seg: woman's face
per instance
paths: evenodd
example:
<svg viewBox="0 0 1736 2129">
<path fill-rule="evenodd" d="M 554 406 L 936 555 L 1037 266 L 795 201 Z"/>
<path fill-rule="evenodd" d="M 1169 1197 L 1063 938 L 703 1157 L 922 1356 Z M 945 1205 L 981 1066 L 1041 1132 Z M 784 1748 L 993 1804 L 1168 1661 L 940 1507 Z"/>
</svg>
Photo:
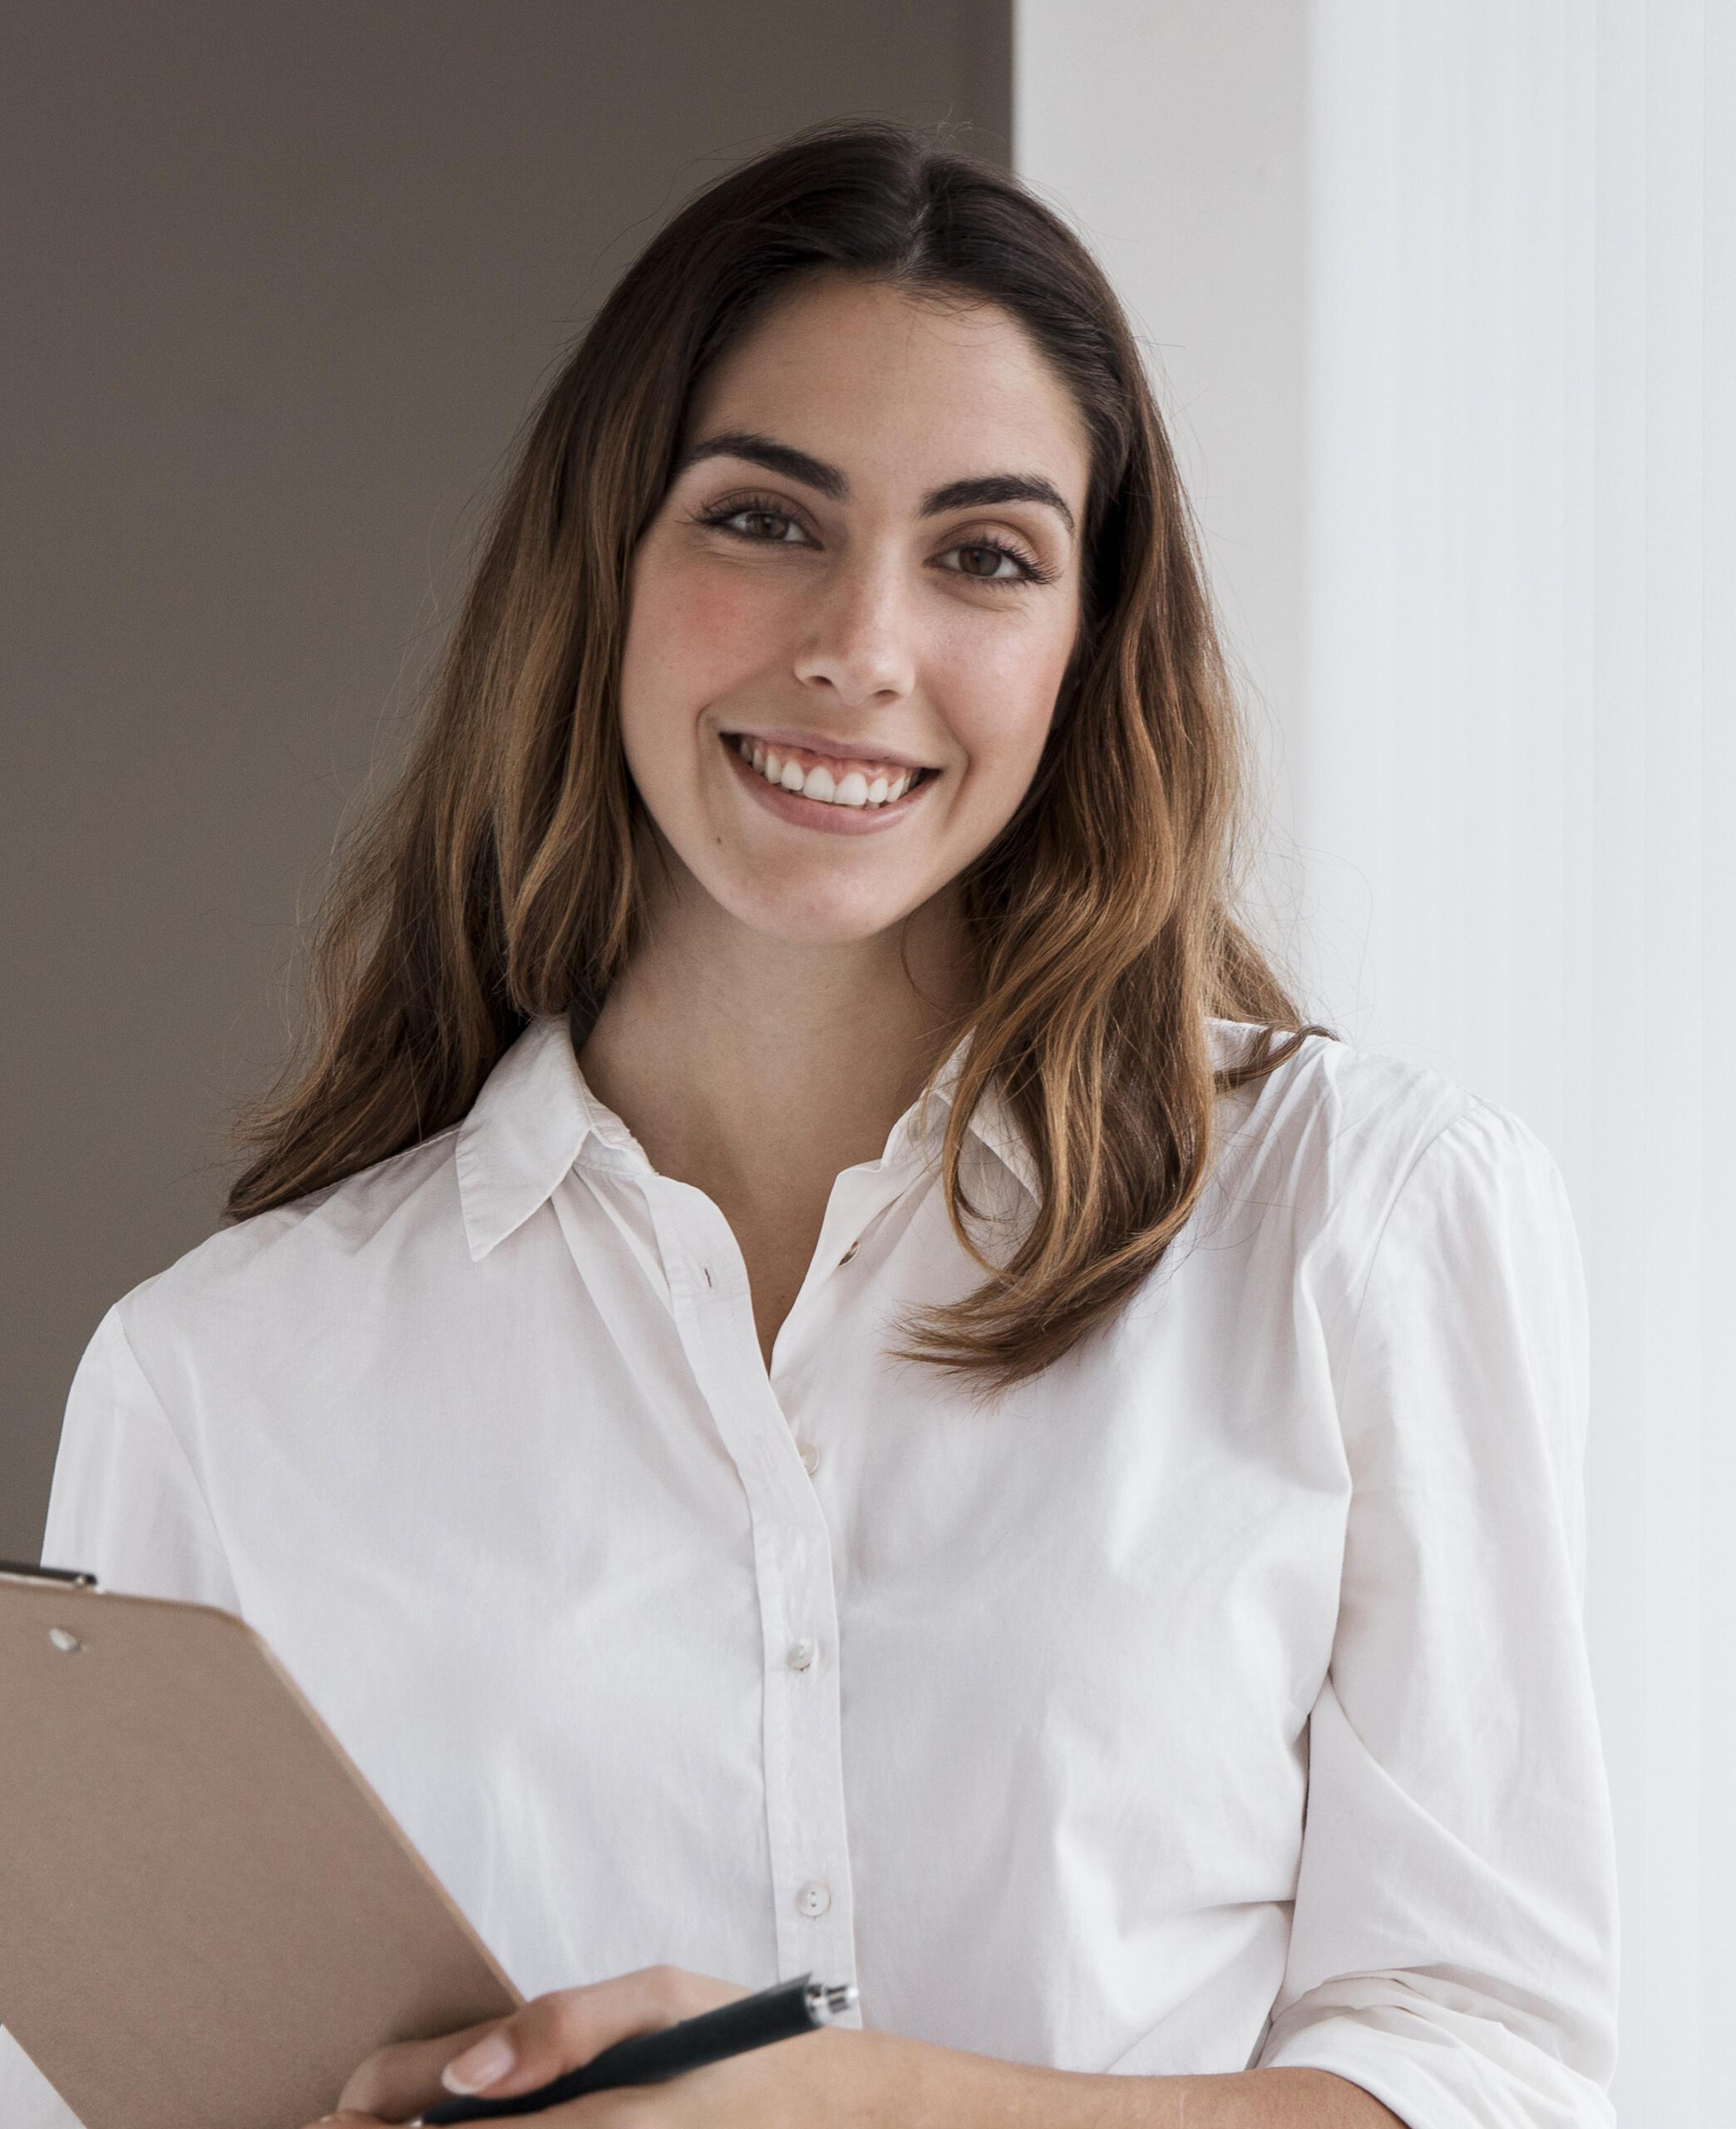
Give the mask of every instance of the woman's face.
<svg viewBox="0 0 1736 2129">
<path fill-rule="evenodd" d="M 678 865 L 742 926 L 786 941 L 846 942 L 880 933 L 934 897 L 988 846 L 1016 810 L 1038 766 L 1079 621 L 1080 551 L 1089 467 L 1088 437 L 1070 397 L 1018 324 L 994 306 L 915 299 L 885 284 L 836 276 L 806 284 L 777 304 L 718 365 L 697 393 L 673 483 L 634 557 L 620 700 L 626 759 L 647 809 Z"/>
</svg>

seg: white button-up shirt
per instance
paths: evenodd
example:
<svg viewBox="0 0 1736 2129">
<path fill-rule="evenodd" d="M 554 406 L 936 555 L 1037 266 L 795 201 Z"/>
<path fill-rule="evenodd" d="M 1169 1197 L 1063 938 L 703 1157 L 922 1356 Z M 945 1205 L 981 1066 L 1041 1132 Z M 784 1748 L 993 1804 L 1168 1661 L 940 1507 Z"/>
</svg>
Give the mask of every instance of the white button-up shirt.
<svg viewBox="0 0 1736 2129">
<path fill-rule="evenodd" d="M 663 1175 L 584 1082 L 563 1022 L 535 1023 L 499 1064 L 464 1124 L 312 1198 L 223 1231 L 111 1311 L 76 1376 L 55 1482 L 46 1554 L 117 1588 L 229 1607 L 263 1633 L 520 1988 L 532 1993 L 664 1961 L 757 1986 L 803 1971 L 859 1984 L 865 2023 L 947 2045 L 1065 2069 L 1161 2074 L 1309 2064 L 1359 2082 L 1418 2129 L 1556 2129 L 1611 2120 L 1613 1850 L 1579 1612 L 1586 1321 L 1579 1260 L 1560 1174 L 1526 1126 L 1426 1071 L 1317 1038 L 1260 1087 L 1226 1099 L 1211 1185 L 1159 1270 L 1118 1316 L 1043 1374 L 985 1407 L 940 1371 L 886 1357 L 905 1312 L 965 1294 L 981 1275 L 951 1232 L 934 1161 L 946 1094 L 900 1120 L 880 1158 L 838 1176 L 807 1277 L 763 1365 L 737 1244 L 707 1196 Z M 1013 1233 L 1035 1179 L 1009 1117 L 989 1104 L 970 1134 L 964 1183 Z M 8 2043 L 0 2096 L 7 2129 L 67 2119 Z M 1247 1030 L 1211 1024 L 1221 1059 Z"/>
</svg>

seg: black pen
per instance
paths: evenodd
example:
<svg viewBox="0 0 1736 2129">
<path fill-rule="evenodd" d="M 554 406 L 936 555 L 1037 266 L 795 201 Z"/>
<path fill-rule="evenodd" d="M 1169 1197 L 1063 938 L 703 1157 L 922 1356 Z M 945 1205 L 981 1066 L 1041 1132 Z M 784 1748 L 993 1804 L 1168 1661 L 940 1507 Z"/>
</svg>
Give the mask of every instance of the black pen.
<svg viewBox="0 0 1736 2129">
<path fill-rule="evenodd" d="M 854 1983 L 828 1987 L 806 1975 L 661 2029 L 630 2037 L 599 2052 L 592 2061 L 529 2092 L 504 2099 L 457 2098 L 426 2109 L 417 2120 L 429 2129 L 445 2129 L 445 2125 L 535 2113 L 594 2091 L 666 2081 L 693 2068 L 828 2025 L 856 2006 L 859 1993 Z"/>
</svg>

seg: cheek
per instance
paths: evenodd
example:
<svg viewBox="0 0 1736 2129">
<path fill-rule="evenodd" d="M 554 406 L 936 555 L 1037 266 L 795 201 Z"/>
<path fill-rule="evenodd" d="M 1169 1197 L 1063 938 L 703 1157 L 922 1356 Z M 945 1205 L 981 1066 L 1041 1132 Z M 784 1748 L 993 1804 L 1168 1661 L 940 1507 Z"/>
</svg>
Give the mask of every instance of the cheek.
<svg viewBox="0 0 1736 2129">
<path fill-rule="evenodd" d="M 683 572 L 665 568 L 649 571 L 634 584 L 624 664 L 622 696 L 624 724 L 629 729 L 690 722 L 695 713 L 721 699 L 764 668 L 781 633 L 776 602 L 746 578 L 703 571 Z"/>
<path fill-rule="evenodd" d="M 1061 641 L 1044 632 L 1019 630 L 992 636 L 984 631 L 968 647 L 968 654 L 949 660 L 946 693 L 948 722 L 985 797 L 1004 798 L 1006 786 L 1023 789 L 1034 773 L 1048 735 L 1061 682 L 1064 677 L 1071 639 Z"/>
</svg>

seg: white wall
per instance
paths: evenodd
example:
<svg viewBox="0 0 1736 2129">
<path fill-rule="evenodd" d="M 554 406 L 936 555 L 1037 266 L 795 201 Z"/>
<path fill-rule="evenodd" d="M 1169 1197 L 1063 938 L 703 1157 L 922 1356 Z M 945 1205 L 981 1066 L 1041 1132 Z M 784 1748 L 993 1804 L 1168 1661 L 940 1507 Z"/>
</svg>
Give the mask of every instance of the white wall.
<svg viewBox="0 0 1736 2129">
<path fill-rule="evenodd" d="M 1424 1058 L 1530 1118 L 1554 1148 L 1575 1198 L 1595 1313 L 1588 1613 L 1623 1862 L 1625 1982 L 1620 2099 L 1633 2122 L 1710 2129 L 1736 2119 L 1720 2044 L 1733 2026 L 1727 1945 L 1736 1788 L 1728 1755 L 1736 1498 L 1728 1443 L 1736 1384 L 1707 1303 L 1731 1282 L 1729 1143 L 1713 1113 L 1729 1058 L 1736 973 L 1727 852 L 1736 821 L 1729 760 L 1729 575 L 1718 590 L 1706 503 L 1726 509 L 1731 457 L 1707 469 L 1705 24 L 1699 0 L 1615 0 L 1600 8 L 1546 0 L 1315 0 L 1309 82 L 1310 454 L 1298 820 L 1339 944 L 1362 946 L 1356 1025 L 1369 1038 Z"/>
<path fill-rule="evenodd" d="M 1725 1923 L 1736 1904 L 1736 1311 L 1717 1306 L 1735 1287 L 1736 1133 L 1720 1109 L 1736 1030 L 1736 601 L 1733 124 L 1736 13 L 1724 0 L 1019 0 L 1014 141 L 1019 167 L 1078 215 L 1186 390 L 1216 578 L 1278 723 L 1277 842 L 1268 887 L 1290 911 L 1313 1005 L 1354 1040 L 1425 1060 L 1531 1121 L 1555 1150 L 1574 1197 L 1595 1310 L 1588 1618 L 1618 1819 L 1625 1904 L 1623 2119 L 1644 2129 L 1724 2129 L 1736 2116 L 1723 2057 L 1736 1970 Z"/>
<path fill-rule="evenodd" d="M 1280 930 L 1297 885 L 1286 844 L 1291 793 L 1282 755 L 1300 709 L 1302 586 L 1298 565 L 1304 502 L 1304 8 L 1295 0 L 1208 0 L 1188 7 L 1137 0 L 1023 0 L 1015 7 L 1015 159 L 1023 176 L 1081 225 L 1111 274 L 1142 338 L 1206 544 L 1230 650 L 1241 668 L 1250 731 L 1266 767 L 1275 835 L 1270 864 Z"/>
</svg>

